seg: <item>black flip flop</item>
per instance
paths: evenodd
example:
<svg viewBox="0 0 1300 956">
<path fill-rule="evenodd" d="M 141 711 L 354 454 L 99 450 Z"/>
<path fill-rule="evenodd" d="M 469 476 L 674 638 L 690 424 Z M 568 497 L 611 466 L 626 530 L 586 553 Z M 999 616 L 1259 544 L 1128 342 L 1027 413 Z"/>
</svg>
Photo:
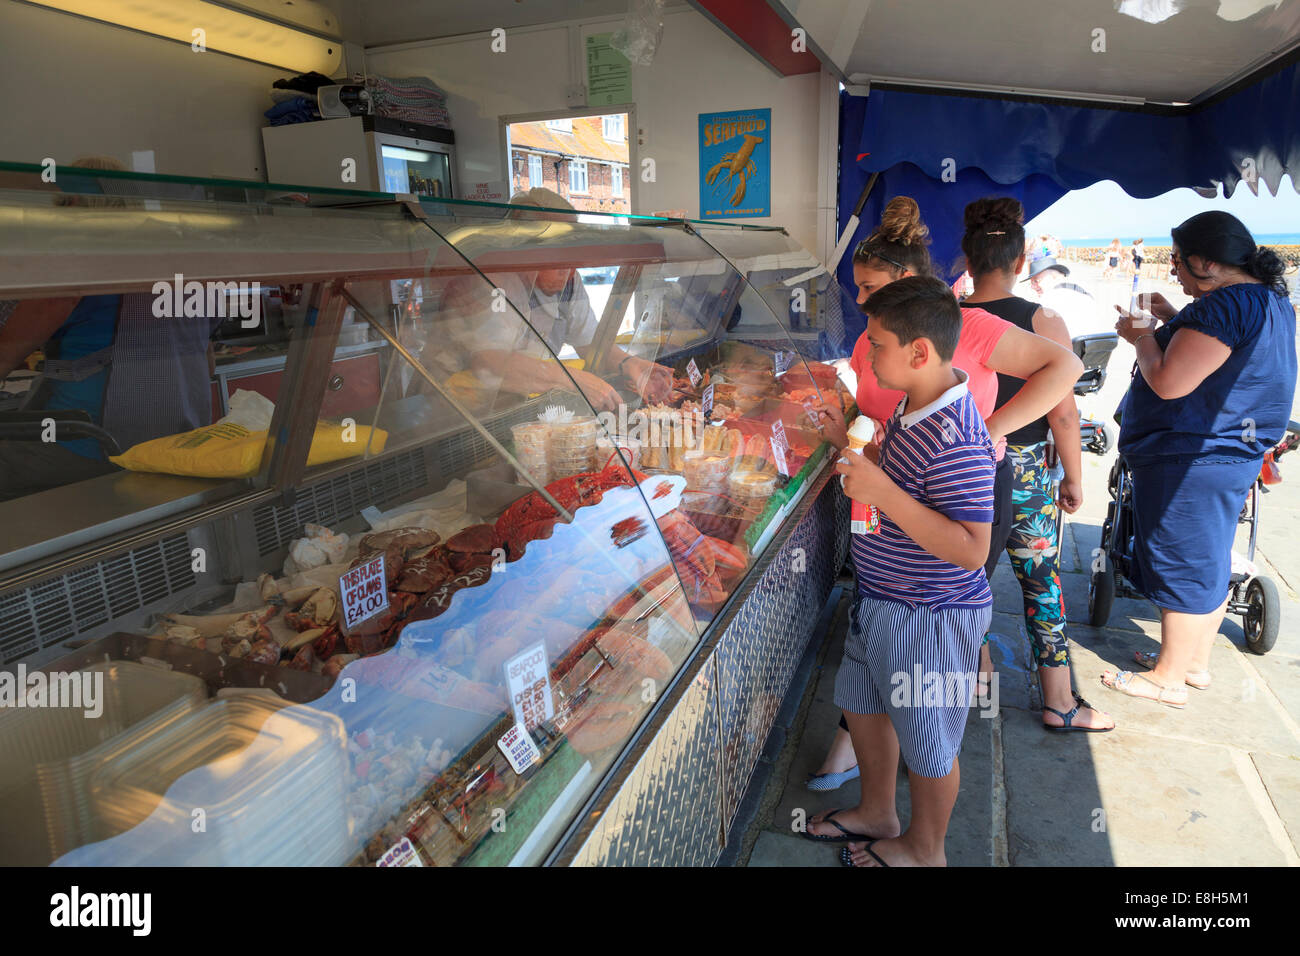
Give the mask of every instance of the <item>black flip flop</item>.
<svg viewBox="0 0 1300 956">
<path fill-rule="evenodd" d="M 814 842 L 827 843 L 868 842 L 876 839 L 868 835 L 855 833 L 846 829 L 832 818 L 837 814 L 844 811 L 845 807 L 827 813 L 820 822 L 829 823 L 840 831 L 841 836 L 829 836 L 813 834 L 805 828 L 802 834 L 804 838 Z"/>
<path fill-rule="evenodd" d="M 1064 725 L 1056 726 L 1043 723 L 1043 728 L 1051 732 L 1075 732 L 1102 733 L 1112 731 L 1114 727 L 1103 728 L 1075 726 L 1071 723 L 1080 710 L 1085 708 L 1094 709 L 1091 705 L 1077 693 L 1072 694 L 1077 705 L 1068 712 L 1064 713 L 1054 708 L 1044 706 L 1043 710 L 1048 710 L 1062 719 Z"/>
<path fill-rule="evenodd" d="M 876 841 L 870 841 L 864 849 L 882 868 L 890 868 L 890 865 L 871 849 Z M 852 868 L 856 868 L 852 860 L 852 854 L 847 846 L 842 848 L 840 855 L 841 864 Z"/>
</svg>

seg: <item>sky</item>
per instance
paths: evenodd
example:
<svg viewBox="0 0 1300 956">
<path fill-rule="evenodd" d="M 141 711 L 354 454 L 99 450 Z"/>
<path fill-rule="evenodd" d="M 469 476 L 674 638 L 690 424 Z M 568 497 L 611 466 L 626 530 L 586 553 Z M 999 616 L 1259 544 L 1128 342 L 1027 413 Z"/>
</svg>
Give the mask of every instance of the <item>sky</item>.
<svg viewBox="0 0 1300 956">
<path fill-rule="evenodd" d="M 1045 232 L 1063 239 L 1099 238 L 1107 241 L 1118 236 L 1126 245 L 1140 235 L 1151 245 L 1168 240 L 1170 229 L 1194 214 L 1212 209 L 1223 209 L 1235 215 L 1254 233 L 1300 233 L 1300 196 L 1292 186 L 1290 178 L 1283 176 L 1276 198 L 1269 194 L 1267 186 L 1261 183 L 1259 195 L 1255 197 L 1244 183 L 1239 184 L 1232 198 L 1205 199 L 1190 189 L 1180 188 L 1151 199 L 1132 199 L 1114 181 L 1105 181 L 1070 193 L 1025 225 L 1027 232 L 1037 234 Z"/>
</svg>

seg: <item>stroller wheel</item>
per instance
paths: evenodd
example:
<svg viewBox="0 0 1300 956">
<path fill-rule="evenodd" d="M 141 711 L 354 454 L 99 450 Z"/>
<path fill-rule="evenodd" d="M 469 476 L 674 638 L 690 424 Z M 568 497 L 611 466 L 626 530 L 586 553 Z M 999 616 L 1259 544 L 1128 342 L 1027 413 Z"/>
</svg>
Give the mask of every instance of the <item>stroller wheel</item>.
<svg viewBox="0 0 1300 956">
<path fill-rule="evenodd" d="M 1093 438 L 1091 450 L 1096 454 L 1103 457 L 1110 449 L 1113 443 L 1113 435 L 1108 426 L 1103 423 L 1101 427 Z"/>
<path fill-rule="evenodd" d="M 1257 654 L 1267 653 L 1275 644 L 1278 634 L 1280 622 L 1280 596 L 1276 585 L 1268 577 L 1255 577 L 1247 586 L 1246 595 L 1248 608 L 1243 617 L 1243 628 L 1248 649 Z"/>
<path fill-rule="evenodd" d="M 1108 567 L 1092 572 L 1089 584 L 1089 624 L 1094 627 L 1104 627 L 1108 622 L 1115 596 L 1115 585 L 1114 572 Z"/>
</svg>

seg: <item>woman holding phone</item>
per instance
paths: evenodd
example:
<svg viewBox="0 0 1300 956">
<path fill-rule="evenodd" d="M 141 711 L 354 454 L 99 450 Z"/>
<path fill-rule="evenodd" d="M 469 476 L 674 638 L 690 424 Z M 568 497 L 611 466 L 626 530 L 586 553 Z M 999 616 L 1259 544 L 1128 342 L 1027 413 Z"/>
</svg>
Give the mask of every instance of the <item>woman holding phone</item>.
<svg viewBox="0 0 1300 956">
<path fill-rule="evenodd" d="M 1287 295 L 1283 262 L 1271 249 L 1259 247 L 1242 222 L 1224 211 L 1209 211 L 1192 217 L 1173 230 L 1172 262 L 1184 292 L 1194 300 L 1179 313 L 1158 293 L 1140 295 L 1138 304 L 1154 318 L 1122 310 L 1115 331 L 1137 349 L 1137 367 L 1125 402 L 1118 448 L 1131 469 L 1134 534 L 1129 580 L 1161 611 L 1161 649 L 1158 655 L 1138 653 L 1135 660 L 1151 673 L 1105 671 L 1101 682 L 1125 694 L 1182 709 L 1188 701 L 1187 687 L 1208 688 L 1210 652 L 1226 610 L 1232 546 L 1241 507 L 1260 471 L 1264 455 L 1285 434 L 1297 380 L 1296 317 Z"/>
</svg>

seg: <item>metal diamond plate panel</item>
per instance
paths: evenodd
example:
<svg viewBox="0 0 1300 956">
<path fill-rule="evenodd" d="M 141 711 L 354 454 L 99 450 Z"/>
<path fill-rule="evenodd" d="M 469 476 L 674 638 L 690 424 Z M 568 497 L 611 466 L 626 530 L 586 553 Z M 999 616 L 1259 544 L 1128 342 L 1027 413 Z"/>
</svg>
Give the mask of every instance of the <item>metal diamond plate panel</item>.
<svg viewBox="0 0 1300 956">
<path fill-rule="evenodd" d="M 838 572 L 835 519 L 838 490 L 828 483 L 768 568 L 723 637 L 716 652 L 722 718 L 723 820 L 729 829 L 794 672 L 810 640 L 819 614 Z"/>
<path fill-rule="evenodd" d="M 628 775 L 573 861 L 573 865 L 712 865 L 720 854 L 720 829 L 730 826 L 789 684 L 844 559 L 848 542 L 848 510 L 838 489 L 828 482 L 760 579 L 698 675 Z M 719 707 L 722 735 L 719 741 Z"/>
<path fill-rule="evenodd" d="M 628 777 L 573 861 L 574 866 L 705 866 L 714 863 L 720 851 L 720 801 L 714 668 L 710 660 L 696 676 Z"/>
</svg>

